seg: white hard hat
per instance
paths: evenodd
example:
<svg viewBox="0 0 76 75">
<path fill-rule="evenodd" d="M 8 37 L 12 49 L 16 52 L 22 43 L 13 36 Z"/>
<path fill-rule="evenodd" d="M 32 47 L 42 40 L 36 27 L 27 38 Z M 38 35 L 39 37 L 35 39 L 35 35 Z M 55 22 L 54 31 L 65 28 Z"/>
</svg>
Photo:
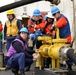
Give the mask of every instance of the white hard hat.
<svg viewBox="0 0 76 75">
<path fill-rule="evenodd" d="M 17 19 L 22 20 L 22 17 L 21 16 L 17 16 Z"/>
<path fill-rule="evenodd" d="M 52 12 L 48 12 L 48 14 L 46 16 L 49 18 L 54 18 L 51 13 Z"/>
</svg>

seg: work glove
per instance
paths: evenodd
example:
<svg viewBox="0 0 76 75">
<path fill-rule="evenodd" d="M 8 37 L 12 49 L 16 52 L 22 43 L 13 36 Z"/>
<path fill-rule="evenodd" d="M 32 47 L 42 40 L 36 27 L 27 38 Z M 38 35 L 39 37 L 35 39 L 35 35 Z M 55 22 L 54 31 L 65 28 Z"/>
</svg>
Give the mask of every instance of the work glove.
<svg viewBox="0 0 76 75">
<path fill-rule="evenodd" d="M 29 36 L 31 40 L 35 40 L 36 38 L 35 34 L 30 34 Z"/>
<path fill-rule="evenodd" d="M 38 54 L 34 53 L 33 56 L 33 60 L 41 59 L 39 58 L 41 57 L 40 54 Z"/>
<path fill-rule="evenodd" d="M 41 30 L 37 30 L 36 32 L 35 30 L 35 35 L 38 36 L 42 35 L 42 34 Z"/>
</svg>

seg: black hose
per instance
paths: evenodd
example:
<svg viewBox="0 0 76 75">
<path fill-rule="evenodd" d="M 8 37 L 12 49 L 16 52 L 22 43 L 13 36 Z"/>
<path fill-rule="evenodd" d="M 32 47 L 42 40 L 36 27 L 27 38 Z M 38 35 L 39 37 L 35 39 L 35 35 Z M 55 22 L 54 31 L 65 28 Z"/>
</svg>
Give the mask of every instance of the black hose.
<svg viewBox="0 0 76 75">
<path fill-rule="evenodd" d="M 67 57 L 74 62 L 75 66 L 76 64 L 76 56 L 74 52 L 74 49 L 69 49 L 67 52 Z"/>
</svg>

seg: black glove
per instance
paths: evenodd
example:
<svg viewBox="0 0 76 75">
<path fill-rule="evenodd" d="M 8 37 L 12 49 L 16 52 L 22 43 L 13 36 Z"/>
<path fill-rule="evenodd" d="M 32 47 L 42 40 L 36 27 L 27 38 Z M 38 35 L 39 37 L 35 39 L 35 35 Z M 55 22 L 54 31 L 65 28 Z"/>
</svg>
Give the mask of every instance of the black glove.
<svg viewBox="0 0 76 75">
<path fill-rule="evenodd" d="M 55 30 L 55 26 L 54 23 L 51 27 L 51 32 Z"/>
</svg>

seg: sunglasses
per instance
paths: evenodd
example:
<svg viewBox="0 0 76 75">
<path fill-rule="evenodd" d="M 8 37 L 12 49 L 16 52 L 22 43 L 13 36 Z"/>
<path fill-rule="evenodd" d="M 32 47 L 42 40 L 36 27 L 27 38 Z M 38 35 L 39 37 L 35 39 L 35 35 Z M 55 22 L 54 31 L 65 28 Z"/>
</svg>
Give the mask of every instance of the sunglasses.
<svg viewBox="0 0 76 75">
<path fill-rule="evenodd" d="M 53 16 L 57 15 L 55 14 L 57 13 L 53 14 Z"/>
</svg>

